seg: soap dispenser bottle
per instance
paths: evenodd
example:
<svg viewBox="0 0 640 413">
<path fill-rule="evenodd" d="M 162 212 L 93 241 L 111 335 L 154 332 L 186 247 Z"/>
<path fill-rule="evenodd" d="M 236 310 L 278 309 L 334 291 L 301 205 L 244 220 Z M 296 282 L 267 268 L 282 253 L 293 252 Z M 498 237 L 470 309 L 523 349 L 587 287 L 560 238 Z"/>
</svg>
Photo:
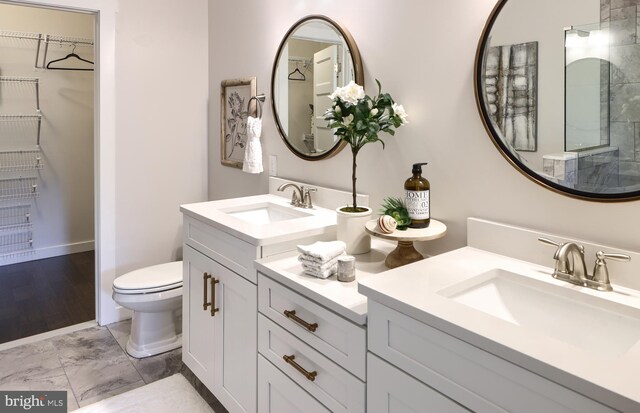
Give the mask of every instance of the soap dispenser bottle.
<svg viewBox="0 0 640 413">
<path fill-rule="evenodd" d="M 405 194 L 405 204 L 411 221 L 410 228 L 425 228 L 429 226 L 430 222 L 430 184 L 428 180 L 421 176 L 422 172 L 422 165 L 427 165 L 427 163 L 414 163 L 412 170 L 412 176 L 404 182 Z"/>
</svg>

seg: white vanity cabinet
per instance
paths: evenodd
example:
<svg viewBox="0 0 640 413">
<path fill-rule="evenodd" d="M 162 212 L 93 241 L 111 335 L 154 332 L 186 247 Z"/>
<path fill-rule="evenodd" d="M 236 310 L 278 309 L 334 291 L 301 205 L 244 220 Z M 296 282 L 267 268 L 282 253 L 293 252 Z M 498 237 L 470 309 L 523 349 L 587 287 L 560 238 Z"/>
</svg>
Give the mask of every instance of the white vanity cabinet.
<svg viewBox="0 0 640 413">
<path fill-rule="evenodd" d="M 180 206 L 184 215 L 183 226 L 184 245 L 183 258 L 183 362 L 231 413 L 255 413 L 257 408 L 257 302 L 257 274 L 254 268 L 254 260 L 295 249 L 298 243 L 308 243 L 335 238 L 335 212 L 319 208 L 302 212 L 292 209 L 287 199 L 270 195 L 248 197 L 200 203 Z M 262 224 L 238 218 L 238 213 L 253 212 L 259 209 L 277 211 L 287 217 L 287 221 Z"/>
<path fill-rule="evenodd" d="M 369 303 L 368 372 L 368 399 L 369 413 L 395 412 L 390 406 L 400 406 L 397 411 L 448 412 L 472 411 L 477 412 L 511 412 L 534 413 L 543 412 L 590 413 L 615 411 L 591 399 L 467 343 L 398 311 L 370 299 Z M 412 388 L 416 391 L 407 392 L 406 388 Z"/>
<path fill-rule="evenodd" d="M 257 261 L 258 281 L 258 413 L 311 412 L 366 413 L 366 383 L 367 299 L 357 291 L 357 282 L 343 283 L 336 281 L 335 276 L 325 280 L 304 275 L 295 253 L 281 255 Z M 385 255 L 393 249 L 395 245 L 373 239 L 373 252 L 356 257 L 356 276 L 358 280 L 386 270 L 384 263 Z"/>
<path fill-rule="evenodd" d="M 186 244 L 183 256 L 184 269 L 183 322 L 183 361 L 230 412 L 256 412 L 256 333 L 257 287 L 246 279 Z"/>
<path fill-rule="evenodd" d="M 266 276 L 260 273 L 258 277 L 258 301 L 259 305 L 258 326 L 258 349 L 263 366 L 265 362 L 276 367 L 282 376 L 280 384 L 295 393 L 302 389 L 332 412 L 365 412 L 365 383 L 366 327 L 351 322 Z M 258 381 L 258 412 L 263 413 L 279 413 L 271 404 L 272 382 L 270 368 L 259 370 Z M 299 412 L 305 411 L 304 405 L 298 405 Z"/>
<path fill-rule="evenodd" d="M 423 413 L 427 412 L 442 413 L 458 413 L 471 411 L 462 406 L 385 361 L 376 356 L 372 353 L 368 353 L 368 390 L 368 413 Z"/>
</svg>

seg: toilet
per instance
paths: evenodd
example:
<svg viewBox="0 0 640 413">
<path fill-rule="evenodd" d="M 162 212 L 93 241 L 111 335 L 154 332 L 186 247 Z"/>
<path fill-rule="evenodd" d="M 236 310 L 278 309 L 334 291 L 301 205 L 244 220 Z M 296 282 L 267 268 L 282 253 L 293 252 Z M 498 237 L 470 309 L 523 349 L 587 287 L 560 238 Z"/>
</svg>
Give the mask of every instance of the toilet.
<svg viewBox="0 0 640 413">
<path fill-rule="evenodd" d="M 182 304 L 183 282 L 183 271 L 182 260 L 143 268 L 125 274 L 115 279 L 113 283 L 113 298 L 116 303 L 133 311 L 130 336 L 126 346 L 127 353 L 136 358 L 144 358 L 175 349 L 181 346 L 180 324 L 176 320 L 178 311 Z"/>
</svg>

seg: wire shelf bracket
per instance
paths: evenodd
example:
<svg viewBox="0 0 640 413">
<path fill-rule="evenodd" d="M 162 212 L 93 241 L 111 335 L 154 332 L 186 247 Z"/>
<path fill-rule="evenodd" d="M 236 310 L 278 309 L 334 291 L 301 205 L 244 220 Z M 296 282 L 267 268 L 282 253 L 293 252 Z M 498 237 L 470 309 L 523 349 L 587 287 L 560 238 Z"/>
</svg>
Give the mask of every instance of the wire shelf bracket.
<svg viewBox="0 0 640 413">
<path fill-rule="evenodd" d="M 0 172 L 30 171 L 35 170 L 42 169 L 43 166 L 41 150 L 37 149 L 35 150 L 0 151 Z"/>
<path fill-rule="evenodd" d="M 32 229 L 31 214 L 31 204 L 18 204 L 8 206 L 0 207 L 0 232 L 5 232 L 28 229 Z"/>
<path fill-rule="evenodd" d="M 10 38 L 24 40 L 30 40 L 37 41 L 37 45 L 35 59 L 34 67 L 39 69 L 38 63 L 40 52 L 41 45 L 43 40 L 43 34 L 39 33 L 18 32 L 14 31 L 0 30 L 0 38 Z"/>
<path fill-rule="evenodd" d="M 0 122 L 25 122 L 34 121 L 37 123 L 37 127 L 36 144 L 39 149 L 40 145 L 41 131 L 42 118 L 41 114 L 28 115 L 18 114 L 2 114 L 0 117 Z"/>
<path fill-rule="evenodd" d="M 39 78 L 26 77 L 8 76 L 0 76 L 0 84 L 21 83 L 33 84 L 35 88 L 36 104 L 36 110 L 38 113 L 41 111 L 40 107 L 39 84 Z"/>
<path fill-rule="evenodd" d="M 24 231 L 17 231 L 12 233 L 0 234 L 0 258 L 7 258 L 18 254 L 33 252 L 33 234 L 31 230 L 26 230 Z"/>
<path fill-rule="evenodd" d="M 20 177 L 14 178 L 0 179 L 0 201 L 9 200 L 13 200 L 35 198 L 39 196 L 37 177 Z"/>
</svg>

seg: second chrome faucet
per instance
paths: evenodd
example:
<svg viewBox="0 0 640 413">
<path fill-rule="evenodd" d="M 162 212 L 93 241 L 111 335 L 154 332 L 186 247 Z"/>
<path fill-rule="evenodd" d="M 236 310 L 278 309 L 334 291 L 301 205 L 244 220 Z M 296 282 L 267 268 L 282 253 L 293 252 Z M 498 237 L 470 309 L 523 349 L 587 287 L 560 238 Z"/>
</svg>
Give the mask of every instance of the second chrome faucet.
<svg viewBox="0 0 640 413">
<path fill-rule="evenodd" d="M 299 186 L 293 183 L 286 183 L 281 185 L 277 189 L 277 191 L 283 191 L 287 188 L 290 187 L 294 188 L 292 194 L 292 196 L 290 204 L 295 207 L 300 207 L 309 209 L 313 207 L 311 196 L 311 192 L 316 192 L 318 188 L 311 187 Z"/>
<path fill-rule="evenodd" d="M 544 238 L 537 238 L 540 242 L 557 247 L 554 257 L 556 261 L 553 277 L 562 280 L 575 284 L 580 285 L 602 291 L 612 291 L 605 259 L 609 259 L 621 261 L 630 261 L 630 256 L 623 254 L 612 254 L 599 251 L 596 254 L 596 259 L 593 274 L 589 275 L 587 271 L 584 254 L 584 246 L 571 242 L 560 243 Z"/>
</svg>

